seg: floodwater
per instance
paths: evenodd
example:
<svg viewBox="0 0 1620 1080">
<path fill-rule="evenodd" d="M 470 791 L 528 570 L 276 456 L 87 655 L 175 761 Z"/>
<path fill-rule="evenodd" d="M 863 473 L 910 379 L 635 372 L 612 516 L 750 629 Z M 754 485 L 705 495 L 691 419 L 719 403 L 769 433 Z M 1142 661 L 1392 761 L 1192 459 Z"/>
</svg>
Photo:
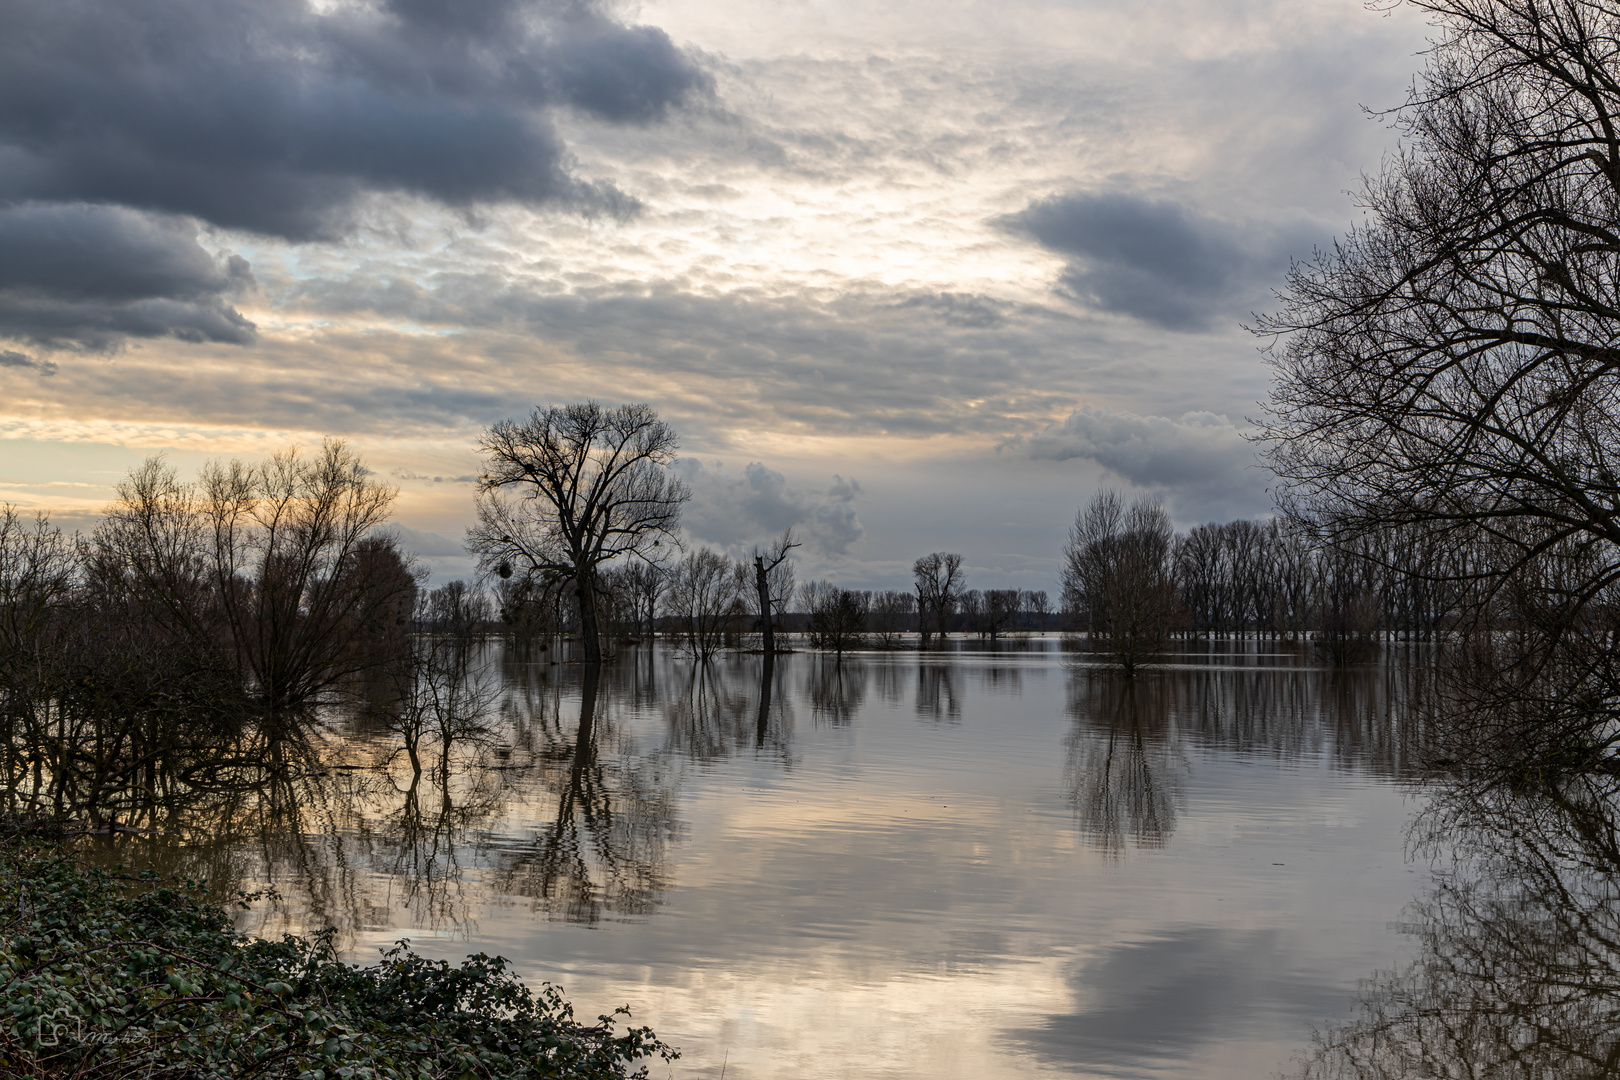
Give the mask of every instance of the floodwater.
<svg viewBox="0 0 1620 1080">
<path fill-rule="evenodd" d="M 996 647 L 954 642 L 951 651 L 779 656 L 764 690 L 761 656 L 727 656 L 704 668 L 659 645 L 630 647 L 589 686 L 580 667 L 484 650 L 478 689 L 484 722 L 442 760 L 430 746 L 417 784 L 388 734 L 358 724 L 333 734 L 333 767 L 273 796 L 223 809 L 208 827 L 142 841 L 147 858 L 229 888 L 275 887 L 243 915 L 243 928 L 265 934 L 335 925 L 347 956 L 364 961 L 402 937 L 427 955 L 504 954 L 526 979 L 559 983 L 584 1017 L 624 1005 L 683 1054 L 653 1077 L 799 1078 L 1264 1077 L 1295 1070 L 1316 1032 L 1351 1020 L 1362 980 L 1404 965 L 1414 952 L 1402 914 L 1429 885 L 1429 864 L 1407 858 L 1406 827 L 1419 801 L 1408 775 L 1417 736 L 1401 718 L 1396 665 L 1336 673 L 1281 645 L 1219 642 L 1127 684 L 1045 637 Z"/>
</svg>

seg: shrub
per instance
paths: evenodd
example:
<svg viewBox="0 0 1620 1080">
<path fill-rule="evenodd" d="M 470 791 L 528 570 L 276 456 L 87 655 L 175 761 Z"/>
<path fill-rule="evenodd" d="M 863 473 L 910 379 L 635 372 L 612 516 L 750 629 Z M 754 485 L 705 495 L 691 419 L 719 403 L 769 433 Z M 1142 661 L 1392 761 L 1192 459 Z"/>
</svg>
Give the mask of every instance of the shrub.
<svg viewBox="0 0 1620 1080">
<path fill-rule="evenodd" d="M 132 877 L 80 866 L 59 848 L 9 837 L 0 844 L 0 1074 L 24 1078 L 285 1078 L 289 1080 L 474 1080 L 478 1078 L 624 1078 L 641 1058 L 677 1056 L 646 1027 L 615 1030 L 624 1008 L 590 1026 L 579 1022 L 558 989 L 546 983 L 536 994 L 515 977 L 504 959 L 478 954 L 455 966 L 416 955 L 403 942 L 369 967 L 345 964 L 336 957 L 330 931 L 272 942 L 238 934 L 226 910 L 209 902 L 198 884 L 164 885 L 148 875 Z"/>
</svg>

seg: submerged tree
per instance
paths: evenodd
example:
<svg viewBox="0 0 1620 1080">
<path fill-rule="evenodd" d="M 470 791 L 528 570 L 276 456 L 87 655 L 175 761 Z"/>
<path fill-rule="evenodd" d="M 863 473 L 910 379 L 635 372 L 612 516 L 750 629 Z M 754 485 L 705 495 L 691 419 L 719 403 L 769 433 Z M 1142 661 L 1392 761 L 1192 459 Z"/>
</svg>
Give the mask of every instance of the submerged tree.
<svg viewBox="0 0 1620 1080">
<path fill-rule="evenodd" d="M 1064 549 L 1063 585 L 1065 610 L 1076 627 L 1087 631 L 1094 648 L 1107 653 L 1128 677 L 1165 647 L 1177 616 L 1177 603 L 1170 563 L 1172 532 L 1167 515 L 1159 505 L 1139 500 L 1127 510 L 1116 492 L 1100 492 L 1077 516 Z"/>
<path fill-rule="evenodd" d="M 762 637 L 762 650 L 768 657 L 777 651 L 775 628 L 794 592 L 794 566 L 787 561 L 790 551 L 800 546 L 789 527 L 764 553 L 756 548 L 752 554 L 753 584 L 753 599 Z"/>
<path fill-rule="evenodd" d="M 841 588 L 825 583 L 813 583 L 805 589 L 805 603 L 808 613 L 808 637 L 813 647 L 832 651 L 841 659 L 844 652 L 860 647 L 864 642 L 871 597 L 869 593 Z"/>
<path fill-rule="evenodd" d="M 672 568 L 667 593 L 667 601 L 684 646 L 695 659 L 707 661 L 722 648 L 727 630 L 745 591 L 743 568 L 720 553 L 706 547 L 688 553 Z"/>
<path fill-rule="evenodd" d="M 887 649 L 899 648 L 905 635 L 917 620 L 917 603 L 914 594 L 898 591 L 878 591 L 871 597 L 868 625 L 874 635 L 878 646 Z"/>
<path fill-rule="evenodd" d="M 478 445 L 486 460 L 477 508 L 479 523 L 468 531 L 469 547 L 479 556 L 481 568 L 508 576 L 514 573 L 569 585 L 576 603 L 583 659 L 593 663 L 602 660 L 597 596 L 601 569 L 613 562 L 653 561 L 664 540 L 674 539 L 681 506 L 690 494 L 684 483 L 668 470 L 678 445 L 675 432 L 646 405 L 624 405 L 608 409 L 590 401 L 535 410 L 525 422 L 499 421 L 487 431 Z"/>
<path fill-rule="evenodd" d="M 962 558 L 960 554 L 935 552 L 916 560 L 913 567 L 914 583 L 917 599 L 918 617 L 922 643 L 926 645 L 931 634 L 937 633 L 943 641 L 947 633 L 949 620 L 961 599 L 964 582 L 961 566 Z"/>
<path fill-rule="evenodd" d="M 274 729 L 316 704 L 354 673 L 386 663 L 386 652 L 364 647 L 403 634 L 414 601 L 415 581 L 392 540 L 375 532 L 386 521 L 396 492 L 372 479 L 357 455 L 340 442 L 329 441 L 311 458 L 289 450 L 258 465 L 236 461 L 209 464 L 196 483 L 186 483 L 159 458 L 150 459 L 118 486 L 118 497 L 91 541 L 90 574 L 110 600 L 120 595 L 144 607 L 170 644 L 199 658 L 212 654 L 238 671 L 262 718 Z"/>
<path fill-rule="evenodd" d="M 99 818 L 148 812 L 174 788 L 228 789 L 266 769 L 295 764 L 311 720 L 334 705 L 354 701 L 408 649 L 408 625 L 417 582 L 391 537 L 379 530 L 393 497 L 341 443 L 329 442 L 318 455 L 280 454 L 263 463 L 214 463 L 192 483 L 155 458 L 131 472 L 94 536 L 71 542 L 41 519 L 27 528 L 9 508 L 0 508 L 0 719 L 6 738 L 1 762 L 6 802 Z"/>
</svg>

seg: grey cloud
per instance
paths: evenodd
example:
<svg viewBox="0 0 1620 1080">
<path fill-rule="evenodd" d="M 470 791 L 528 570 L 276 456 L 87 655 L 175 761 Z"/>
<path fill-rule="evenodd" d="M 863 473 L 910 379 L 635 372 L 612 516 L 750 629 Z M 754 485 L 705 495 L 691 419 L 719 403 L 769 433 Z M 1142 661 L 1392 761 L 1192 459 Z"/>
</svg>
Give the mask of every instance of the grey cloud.
<svg viewBox="0 0 1620 1080">
<path fill-rule="evenodd" d="M 550 202 L 621 213 L 633 204 L 610 185 L 580 180 L 551 122 L 550 109 L 568 105 L 604 119 L 646 121 L 708 89 L 708 77 L 658 29 L 620 24 L 587 4 L 502 0 L 461 3 L 399 0 L 383 5 L 343 5 L 322 14 L 302 0 L 157 0 L 137 6 L 106 0 L 0 2 L 0 198 L 106 202 L 199 217 L 214 224 L 303 240 L 345 231 L 358 197 L 367 192 L 412 192 L 458 207 L 501 201 Z"/>
<path fill-rule="evenodd" d="M 797 529 L 815 552 L 825 557 L 843 557 L 866 535 L 854 503 L 860 492 L 859 482 L 838 476 L 824 493 L 806 492 L 790 487 L 784 475 L 757 462 L 748 464 L 740 476 L 728 473 L 718 464 L 711 467 L 691 457 L 677 460 L 676 467 L 691 488 L 692 498 L 682 513 L 683 529 L 698 539 L 739 551 L 755 544 L 763 545 L 789 527 Z"/>
<path fill-rule="evenodd" d="M 674 103 L 709 88 L 708 78 L 694 68 L 691 59 L 676 49 L 664 31 L 650 26 L 623 27 L 600 18 L 570 20 L 561 26 L 548 53 L 555 90 L 563 102 L 608 121 L 645 123 L 663 117 Z"/>
<path fill-rule="evenodd" d="M 829 488 L 824 499 L 816 505 L 813 519 L 809 525 L 811 538 L 822 555 L 835 557 L 847 555 L 865 536 L 865 530 L 858 518 L 854 503 L 861 490 L 858 482 L 852 478 L 847 480 L 835 474 L 834 482 Z"/>
<path fill-rule="evenodd" d="M 1231 305 L 1252 299 L 1257 286 L 1282 277 L 1291 254 L 1310 248 L 1299 227 L 1241 226 L 1194 212 L 1176 202 L 1117 191 L 1071 193 L 1038 200 L 1023 211 L 999 220 L 1004 227 L 1029 235 L 1041 245 L 1070 258 L 1062 276 L 1062 287 L 1075 297 L 1100 309 L 1127 315 L 1166 329 L 1188 331 L 1207 329 L 1220 314 L 1243 315 Z"/>
<path fill-rule="evenodd" d="M 1226 417 L 1205 411 L 1192 411 L 1175 418 L 1087 407 L 1073 411 L 1062 423 L 1050 425 L 1034 435 L 1010 440 L 1001 447 L 1038 460 L 1093 462 L 1132 485 L 1163 497 L 1176 520 L 1186 523 L 1211 518 L 1246 517 L 1269 512 L 1271 505 L 1264 488 L 1270 474 L 1256 466 L 1254 447 Z"/>
<path fill-rule="evenodd" d="M 58 369 L 56 362 L 45 360 L 39 360 L 26 354 L 13 350 L 0 350 L 0 367 L 25 368 L 37 370 L 41 375 L 47 376 L 55 374 Z"/>
<path fill-rule="evenodd" d="M 1254 450 L 1226 417 L 1203 411 L 1187 413 L 1176 419 L 1086 407 L 1074 411 L 1067 419 L 1027 438 L 1009 443 L 1036 459 L 1056 460 L 1091 459 L 1135 485 L 1150 488 L 1228 481 L 1235 471 L 1246 467 L 1254 460 Z"/>
<path fill-rule="evenodd" d="M 188 219 L 143 213 L 119 207 L 30 203 L 0 209 L 0 250 L 7 252 L 0 264 L 0 334 L 49 346 L 103 348 L 129 335 L 244 344 L 254 339 L 255 327 L 226 301 L 228 295 L 253 287 L 248 263 L 238 256 L 213 257 L 198 244 L 198 224 Z"/>
<path fill-rule="evenodd" d="M 1172 930 L 1146 940 L 1118 944 L 1076 968 L 1070 980 L 1078 998 L 1097 1006 L 1047 1018 L 1043 1025 L 1007 1032 L 1009 1041 L 1061 1067 L 1108 1071 L 1116 1075 L 1159 1074 L 1166 1062 L 1190 1060 L 1200 1046 L 1226 1038 L 1235 1028 L 1280 1027 L 1289 1036 L 1344 1011 L 1350 995 L 1340 988 L 1313 982 L 1295 974 L 1295 959 L 1281 935 L 1268 931 L 1236 931 L 1203 926 Z"/>
<path fill-rule="evenodd" d="M 683 390 L 665 399 L 665 410 L 682 411 L 684 397 L 706 424 L 775 422 L 824 434 L 880 431 L 901 434 L 1007 430 L 1030 413 L 1049 414 L 1081 384 L 1094 388 L 1137 379 L 1155 363 L 1155 345 L 1139 343 L 1129 365 L 1108 333 L 1053 308 L 975 297 L 972 306 L 997 317 L 963 322 L 948 314 L 967 302 L 937 303 L 938 294 L 849 293 L 825 302 L 749 291 L 707 296 L 684 292 L 674 285 L 603 287 L 561 293 L 489 275 L 441 276 L 430 291 L 365 277 L 301 286 L 300 300 L 316 312 L 369 310 L 426 324 L 456 325 L 513 336 L 510 344 L 486 341 L 514 364 L 531 362 L 535 341 L 587 358 L 603 379 L 631 378 L 634 371 L 656 370 Z M 461 383 L 450 394 L 436 394 L 431 403 L 444 408 L 486 386 L 499 395 L 499 382 Z M 1076 351 L 1106 359 L 1076 364 Z"/>
</svg>

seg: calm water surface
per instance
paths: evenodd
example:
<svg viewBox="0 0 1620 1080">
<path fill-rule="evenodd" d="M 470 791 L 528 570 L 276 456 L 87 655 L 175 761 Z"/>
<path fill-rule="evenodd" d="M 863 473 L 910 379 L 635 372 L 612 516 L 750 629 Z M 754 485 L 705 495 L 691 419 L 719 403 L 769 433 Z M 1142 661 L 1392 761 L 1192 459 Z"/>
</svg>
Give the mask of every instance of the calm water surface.
<svg viewBox="0 0 1620 1080">
<path fill-rule="evenodd" d="M 1404 776 L 1413 737 L 1395 718 L 1392 666 L 1337 676 L 1280 647 L 1224 644 L 1139 680 L 1135 689 L 1038 639 L 992 651 L 967 645 L 949 654 L 865 653 L 836 662 L 810 653 L 778 658 L 763 700 L 761 657 L 730 657 L 704 671 L 661 647 L 630 648 L 591 692 L 577 666 L 521 662 L 491 645 L 484 655 L 490 732 L 432 767 L 413 789 L 408 768 L 333 768 L 262 804 L 236 807 L 196 835 L 153 839 L 148 856 L 234 887 L 274 886 L 280 898 L 254 905 L 243 926 L 263 934 L 335 924 L 349 956 L 363 960 L 402 937 L 428 955 L 505 954 L 526 977 L 560 983 L 584 1016 L 625 1004 L 684 1054 L 653 1076 L 986 1078 L 1044 1076 L 1255 1078 L 1288 1071 L 1318 1029 L 1350 1019 L 1359 980 L 1401 965 L 1413 950 L 1398 928 L 1403 910 L 1428 883 L 1427 865 L 1405 858 L 1405 826 L 1416 805 Z M 362 727 L 343 733 L 342 761 L 365 767 L 387 758 L 392 744 Z"/>
</svg>

